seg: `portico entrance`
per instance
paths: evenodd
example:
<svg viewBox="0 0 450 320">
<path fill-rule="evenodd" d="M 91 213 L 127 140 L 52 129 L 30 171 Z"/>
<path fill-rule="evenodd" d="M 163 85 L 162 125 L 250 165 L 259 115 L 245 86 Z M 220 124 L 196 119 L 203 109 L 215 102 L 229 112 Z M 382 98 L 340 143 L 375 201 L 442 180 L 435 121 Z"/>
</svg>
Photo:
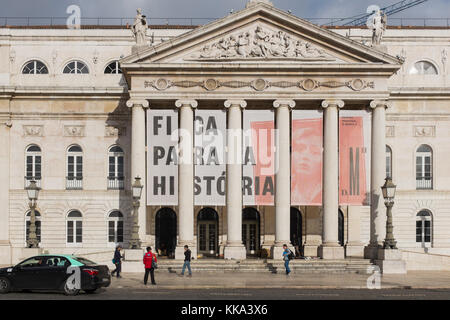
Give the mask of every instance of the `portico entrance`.
<svg viewBox="0 0 450 320">
<path fill-rule="evenodd" d="M 259 227 L 260 223 L 259 212 L 253 208 L 249 207 L 243 209 L 242 218 L 242 240 L 244 245 L 246 249 L 247 255 L 256 255 L 259 249 Z"/>
<path fill-rule="evenodd" d="M 198 253 L 207 256 L 216 256 L 218 252 L 218 214 L 214 209 L 210 208 L 203 208 L 198 214 L 197 222 L 198 226 Z"/>
<path fill-rule="evenodd" d="M 162 208 L 156 213 L 155 220 L 155 233 L 156 243 L 155 241 L 156 252 L 162 256 L 173 257 L 176 245 L 177 223 L 177 219 L 175 211 L 169 208 Z"/>
</svg>

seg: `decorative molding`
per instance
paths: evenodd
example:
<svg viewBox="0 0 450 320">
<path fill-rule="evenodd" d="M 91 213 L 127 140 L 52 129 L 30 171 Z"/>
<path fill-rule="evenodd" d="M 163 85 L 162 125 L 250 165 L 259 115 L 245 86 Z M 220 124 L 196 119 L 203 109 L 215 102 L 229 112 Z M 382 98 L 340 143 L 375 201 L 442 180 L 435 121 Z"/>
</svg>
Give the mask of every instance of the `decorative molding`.
<svg viewBox="0 0 450 320">
<path fill-rule="evenodd" d="M 288 100 L 278 99 L 280 100 L 275 100 L 273 103 L 273 107 L 276 108 L 278 108 L 282 106 L 286 106 L 290 108 L 290 109 L 294 108 L 296 104 L 294 100 Z"/>
<path fill-rule="evenodd" d="M 380 106 L 384 106 L 385 109 L 391 107 L 391 105 L 390 101 L 384 100 L 374 100 L 370 102 L 370 108 L 374 109 Z"/>
<path fill-rule="evenodd" d="M 126 127 L 120 127 L 112 126 L 108 125 L 110 126 L 105 126 L 105 137 L 112 137 L 125 136 L 126 134 Z"/>
<path fill-rule="evenodd" d="M 414 126 L 414 131 L 413 133 L 415 137 L 435 137 L 435 126 Z"/>
<path fill-rule="evenodd" d="M 43 125 L 23 125 L 23 135 L 26 136 L 40 137 L 44 136 L 43 131 Z"/>
<path fill-rule="evenodd" d="M 256 27 L 246 31 L 226 36 L 211 44 L 207 44 L 184 60 L 205 61 L 219 61 L 248 60 L 273 60 L 286 59 L 302 61 L 335 61 L 336 59 L 318 47 L 307 41 L 292 36 L 281 30 L 275 31 L 271 31 L 264 29 L 260 26 Z"/>
<path fill-rule="evenodd" d="M 140 106 L 144 108 L 148 108 L 149 106 L 149 101 L 145 99 L 134 99 L 132 98 L 126 102 L 127 107 L 131 108 L 135 106 Z"/>
<path fill-rule="evenodd" d="M 64 128 L 64 136 L 79 137 L 81 137 L 85 135 L 85 126 L 83 125 L 65 125 Z"/>
<path fill-rule="evenodd" d="M 345 104 L 345 102 L 341 100 L 323 100 L 321 104 L 322 108 L 328 108 L 330 106 L 335 106 L 339 108 L 343 108 Z"/>
<path fill-rule="evenodd" d="M 190 99 L 192 100 L 187 99 L 189 100 L 176 100 L 175 105 L 178 108 L 180 108 L 184 106 L 188 106 L 195 109 L 198 105 L 198 102 L 195 100 Z"/>
<path fill-rule="evenodd" d="M 395 126 L 386 126 L 385 129 L 386 134 L 384 135 L 387 137 L 395 137 Z"/>
<path fill-rule="evenodd" d="M 224 103 L 225 108 L 230 108 L 232 106 L 239 106 L 241 108 L 246 108 L 247 104 L 248 103 L 244 100 L 226 100 Z"/>
<path fill-rule="evenodd" d="M 357 78 L 346 82 L 334 81 L 327 81 L 321 82 L 314 79 L 304 79 L 295 82 L 291 81 L 279 81 L 271 82 L 265 79 L 260 78 L 250 81 L 242 81 L 236 80 L 226 81 L 222 81 L 210 78 L 202 81 L 193 81 L 189 80 L 175 81 L 161 78 L 156 80 L 144 81 L 144 88 L 148 88 L 151 87 L 160 91 L 166 90 L 172 87 L 190 88 L 195 87 L 201 87 L 208 91 L 213 91 L 221 87 L 234 88 L 240 88 L 249 87 L 257 91 L 264 91 L 271 87 L 284 88 L 297 87 L 307 91 L 312 91 L 320 87 L 333 88 L 346 87 L 355 91 L 361 91 L 368 88 L 374 89 L 375 85 L 373 81 L 369 81 Z"/>
</svg>

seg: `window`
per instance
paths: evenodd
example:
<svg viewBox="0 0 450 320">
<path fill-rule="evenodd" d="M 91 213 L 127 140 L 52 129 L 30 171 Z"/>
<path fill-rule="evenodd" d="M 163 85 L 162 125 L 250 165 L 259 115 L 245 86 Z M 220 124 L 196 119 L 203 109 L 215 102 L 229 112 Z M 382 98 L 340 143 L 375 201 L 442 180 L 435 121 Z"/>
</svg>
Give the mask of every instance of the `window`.
<svg viewBox="0 0 450 320">
<path fill-rule="evenodd" d="M 29 186 L 31 180 L 35 180 L 38 187 L 42 186 L 41 185 L 41 162 L 42 158 L 41 151 L 40 147 L 36 145 L 30 145 L 26 150 L 26 164 L 25 183 L 25 187 Z"/>
<path fill-rule="evenodd" d="M 82 182 L 83 176 L 82 178 L 83 168 L 83 153 L 81 147 L 77 145 L 72 145 L 74 146 L 69 147 L 68 151 L 67 162 L 67 173 L 68 175 L 66 181 L 66 189 L 82 189 Z"/>
<path fill-rule="evenodd" d="M 105 68 L 104 73 L 107 74 L 122 74 L 122 71 L 119 65 L 119 62 L 117 61 L 113 61 Z"/>
<path fill-rule="evenodd" d="M 432 229 L 432 217 L 429 211 L 425 210 L 422 210 L 417 214 L 416 219 L 416 243 L 420 243 L 422 247 L 429 247 L 431 243 Z"/>
<path fill-rule="evenodd" d="M 386 177 L 391 177 L 392 179 L 392 151 L 390 147 L 386 145 Z"/>
<path fill-rule="evenodd" d="M 121 212 L 119 211 L 114 211 L 109 214 L 108 219 L 108 242 L 113 244 L 115 245 L 121 243 L 123 243 L 123 233 L 124 227 L 123 216 Z"/>
<path fill-rule="evenodd" d="M 76 210 L 69 212 L 69 213 L 67 217 L 67 243 L 70 244 L 81 244 L 82 242 L 82 216 L 81 212 L 80 212 Z"/>
<path fill-rule="evenodd" d="M 69 62 L 65 67 L 63 71 L 64 74 L 88 74 L 89 72 L 88 68 L 85 63 L 84 63 L 80 61 L 71 61 L 73 62 Z"/>
<path fill-rule="evenodd" d="M 409 74 L 414 75 L 437 75 L 438 73 L 437 69 L 431 62 L 425 61 L 419 61 L 414 64 L 414 66 L 409 70 Z"/>
<path fill-rule="evenodd" d="M 41 216 L 39 212 L 35 210 L 35 216 L 36 234 L 39 244 L 41 241 Z M 28 212 L 26 216 L 26 241 L 28 241 L 29 236 L 30 224 L 30 220 L 31 212 Z"/>
<path fill-rule="evenodd" d="M 32 60 L 28 62 L 25 65 L 22 70 L 22 74 L 48 74 L 48 70 L 45 64 L 40 61 L 36 60 Z"/>
<path fill-rule="evenodd" d="M 122 149 L 118 146 L 114 146 L 109 149 L 108 156 L 109 161 L 108 174 L 108 189 L 124 189 L 124 153 Z"/>
<path fill-rule="evenodd" d="M 432 189 L 432 149 L 427 145 L 421 145 L 416 152 L 416 189 Z"/>
<path fill-rule="evenodd" d="M 33 257 L 26 260 L 17 265 L 23 268 L 33 268 L 38 267 L 45 266 L 45 257 L 39 256 L 35 257 Z"/>
</svg>

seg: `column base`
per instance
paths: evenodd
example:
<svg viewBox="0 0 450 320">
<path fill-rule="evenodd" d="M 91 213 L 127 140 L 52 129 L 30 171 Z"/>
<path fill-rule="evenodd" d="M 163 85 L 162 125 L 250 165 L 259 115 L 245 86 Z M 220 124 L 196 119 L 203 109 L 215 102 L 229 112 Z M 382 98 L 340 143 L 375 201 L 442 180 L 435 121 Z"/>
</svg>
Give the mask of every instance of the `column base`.
<svg viewBox="0 0 450 320">
<path fill-rule="evenodd" d="M 364 248 L 364 258 L 373 260 L 378 259 L 378 251 L 381 247 L 380 245 L 376 244 L 370 244 L 365 247 Z"/>
<path fill-rule="evenodd" d="M 380 267 L 380 271 L 384 274 L 407 274 L 406 263 L 402 258 L 402 252 L 397 249 L 379 249 L 377 258 L 374 263 Z"/>
<path fill-rule="evenodd" d="M 352 257 L 363 258 L 364 256 L 364 246 L 362 243 L 358 242 L 350 242 L 352 243 L 347 243 L 345 247 L 345 256 L 348 257 Z"/>
<path fill-rule="evenodd" d="M 242 243 L 241 245 L 237 244 L 227 244 L 224 249 L 224 259 L 244 260 L 246 259 L 246 249 L 244 245 Z"/>
<path fill-rule="evenodd" d="M 178 245 L 175 250 L 175 260 L 184 260 L 185 256 L 184 255 L 185 249 L 184 251 L 184 246 L 185 244 L 181 245 Z M 193 245 L 188 244 L 189 248 L 191 251 L 191 259 L 197 259 L 197 247 Z"/>
<path fill-rule="evenodd" d="M 9 265 L 12 263 L 11 254 L 12 254 L 11 250 L 11 246 L 9 242 L 10 241 L 0 241 L 0 265 Z"/>
<path fill-rule="evenodd" d="M 313 245 L 305 244 L 303 249 L 305 258 L 306 257 L 317 257 L 319 256 L 318 251 L 320 245 Z"/>
<path fill-rule="evenodd" d="M 127 261 L 143 261 L 144 251 L 143 249 L 124 249 L 124 260 Z"/>
<path fill-rule="evenodd" d="M 322 259 L 331 260 L 338 260 L 345 259 L 345 257 L 344 248 L 338 245 L 335 246 L 325 245 L 324 244 L 319 247 L 318 251 L 319 255 Z"/>
</svg>

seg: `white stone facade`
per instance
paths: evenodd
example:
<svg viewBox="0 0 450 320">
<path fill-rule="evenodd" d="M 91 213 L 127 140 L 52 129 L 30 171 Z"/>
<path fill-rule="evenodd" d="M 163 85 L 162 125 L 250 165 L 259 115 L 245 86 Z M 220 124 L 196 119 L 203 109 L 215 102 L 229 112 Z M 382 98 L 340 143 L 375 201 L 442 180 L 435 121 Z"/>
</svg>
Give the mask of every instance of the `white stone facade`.
<svg viewBox="0 0 450 320">
<path fill-rule="evenodd" d="M 126 79 L 120 74 L 104 74 L 105 67 L 113 61 L 122 59 L 123 65 L 131 64 L 133 39 L 129 29 L 98 29 L 70 30 L 46 28 L 0 28 L 0 226 L 0 265 L 15 262 L 23 258 L 22 249 L 26 245 L 25 225 L 28 202 L 25 190 L 26 160 L 25 150 L 32 144 L 39 146 L 42 154 L 42 178 L 37 210 L 41 213 L 41 247 L 52 252 L 77 253 L 95 253 L 109 251 L 116 244 L 108 241 L 108 214 L 116 210 L 122 212 L 124 219 L 124 245 L 127 246 L 131 231 L 131 185 L 134 172 L 145 177 L 145 163 L 139 162 L 137 172 L 132 167 L 132 141 L 132 108 L 125 102 L 148 98 L 150 108 L 160 100 L 169 99 L 164 105 L 175 109 L 175 100 L 183 98 L 202 100 L 213 94 L 216 100 L 240 99 L 249 100 L 246 89 L 237 89 L 230 93 L 209 93 L 199 88 L 184 91 L 180 89 L 168 99 L 161 90 L 145 91 L 142 80 L 177 77 L 176 72 L 150 71 L 143 77 L 131 67 Z M 385 142 L 392 150 L 392 177 L 398 188 L 393 210 L 394 234 L 399 248 L 409 251 L 450 254 L 450 118 L 450 64 L 444 52 L 450 52 L 450 28 L 387 29 L 382 42 L 389 55 L 405 57 L 405 63 L 385 82 L 381 79 L 382 69 L 369 71 L 376 87 L 381 89 L 351 97 L 349 91 L 332 90 L 326 93 L 311 92 L 311 99 L 320 101 L 335 97 L 342 100 L 389 100 L 390 106 L 385 112 Z M 180 63 L 184 49 L 191 58 L 191 52 L 201 49 L 191 30 L 167 27 L 154 29 L 155 46 L 161 45 L 161 58 L 142 57 L 140 62 L 144 71 L 148 62 L 172 61 Z M 364 246 L 369 245 L 371 229 L 370 207 L 344 207 L 340 208 L 344 215 L 344 240 L 347 256 L 362 256 Z M 318 255 L 321 244 L 324 221 L 319 207 L 299 207 L 302 214 L 302 232 L 305 255 Z M 66 190 L 68 147 L 75 144 L 83 149 L 83 190 Z M 432 148 L 432 189 L 418 190 L 416 183 L 416 150 L 422 143 Z M 108 149 L 115 145 L 121 146 L 124 153 L 124 190 L 108 190 Z M 275 206 L 257 207 L 260 214 L 259 229 L 259 245 L 263 248 L 272 248 L 277 239 Z M 140 237 L 143 244 L 155 245 L 155 213 L 160 208 L 141 206 L 139 218 Z M 73 209 L 83 214 L 83 242 L 77 245 L 67 244 L 67 214 Z M 423 209 L 431 213 L 431 240 L 425 249 L 416 240 L 416 216 Z M 197 217 L 200 208 L 185 199 L 193 211 L 192 230 L 179 232 L 185 226 L 177 225 L 180 244 L 188 243 L 195 248 L 198 240 Z M 216 207 L 219 219 L 217 254 L 223 255 L 227 247 L 228 221 L 225 207 Z M 330 29 L 340 42 L 345 36 L 356 43 L 368 42 L 372 34 L 366 29 Z M 32 60 L 40 60 L 48 69 L 48 74 L 37 75 L 22 74 L 23 65 Z M 89 74 L 63 74 L 64 65 L 73 60 L 83 61 L 89 69 Z M 417 61 L 428 61 L 438 70 L 436 75 L 409 74 Z M 289 99 L 302 102 L 281 90 L 270 89 L 259 96 L 267 100 Z M 179 39 L 183 35 L 197 45 L 192 49 Z M 269 77 L 284 76 L 283 70 L 260 75 Z M 247 8 L 249 18 L 263 5 Z M 213 66 L 227 70 L 226 62 L 215 62 Z M 245 79 L 237 69 L 231 79 Z M 295 61 L 284 61 L 279 68 L 287 68 Z M 290 202 L 280 198 L 281 205 L 288 209 Z M 236 17 L 229 16 L 229 23 L 240 23 Z M 206 31 L 216 34 L 221 30 L 202 28 Z M 243 251 L 230 239 L 240 256 Z M 215 24 L 223 23 L 223 31 L 228 32 L 223 19 Z M 171 53 L 169 43 L 178 50 Z M 191 76 L 199 80 L 200 71 Z M 324 77 L 334 81 L 334 76 L 328 74 Z M 189 180 L 193 174 L 183 173 Z M 281 228 L 280 234 L 286 233 L 286 228 Z"/>
</svg>

